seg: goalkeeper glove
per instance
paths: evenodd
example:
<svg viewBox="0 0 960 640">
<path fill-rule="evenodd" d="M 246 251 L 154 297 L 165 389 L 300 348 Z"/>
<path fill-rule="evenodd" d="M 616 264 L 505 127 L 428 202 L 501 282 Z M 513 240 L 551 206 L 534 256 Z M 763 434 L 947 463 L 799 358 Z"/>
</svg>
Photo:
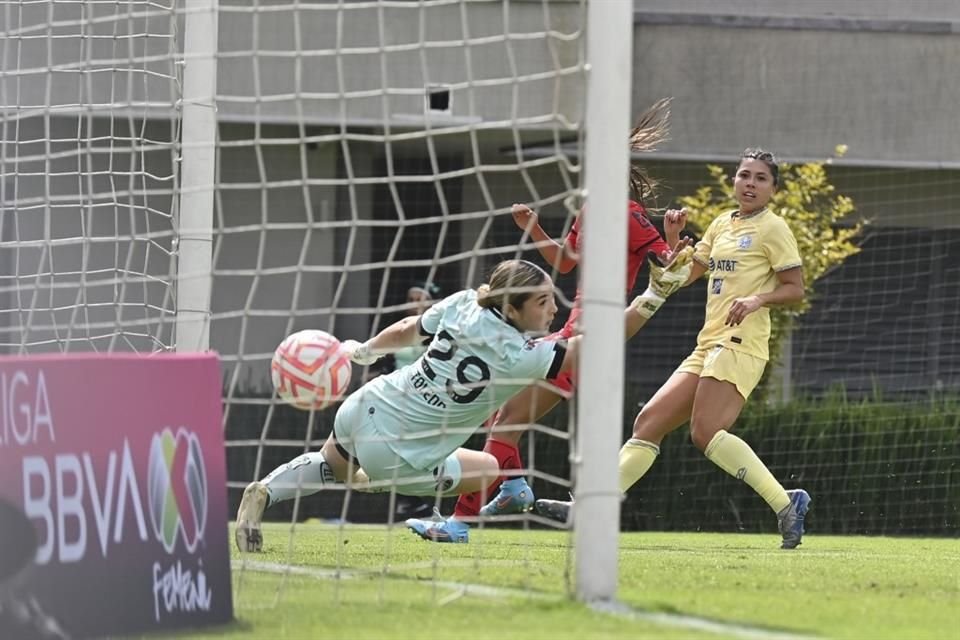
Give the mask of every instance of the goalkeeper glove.
<svg viewBox="0 0 960 640">
<path fill-rule="evenodd" d="M 635 298 L 631 306 L 644 318 L 650 319 L 667 299 L 671 295 L 681 288 L 686 283 L 692 269 L 692 257 L 695 250 L 691 247 L 685 247 L 666 265 L 662 264 L 658 256 L 652 252 L 647 255 L 650 268 L 650 276 L 648 288 L 641 294 Z"/>
<path fill-rule="evenodd" d="M 341 347 L 351 361 L 359 365 L 369 365 L 375 363 L 381 355 L 373 353 L 367 342 L 361 343 L 355 340 L 346 340 L 341 343 Z"/>
</svg>

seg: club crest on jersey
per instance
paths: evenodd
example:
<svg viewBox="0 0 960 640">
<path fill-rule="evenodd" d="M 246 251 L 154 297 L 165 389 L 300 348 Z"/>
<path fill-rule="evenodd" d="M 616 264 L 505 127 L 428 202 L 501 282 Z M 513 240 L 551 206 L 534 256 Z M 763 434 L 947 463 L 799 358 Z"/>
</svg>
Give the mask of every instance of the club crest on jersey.
<svg viewBox="0 0 960 640">
<path fill-rule="evenodd" d="M 739 238 L 737 246 L 741 250 L 746 250 L 752 246 L 752 236 L 746 235 Z"/>
<path fill-rule="evenodd" d="M 525 341 L 523 349 L 528 351 L 533 350 L 536 344 L 536 340 L 532 338 L 529 338 Z"/>
</svg>

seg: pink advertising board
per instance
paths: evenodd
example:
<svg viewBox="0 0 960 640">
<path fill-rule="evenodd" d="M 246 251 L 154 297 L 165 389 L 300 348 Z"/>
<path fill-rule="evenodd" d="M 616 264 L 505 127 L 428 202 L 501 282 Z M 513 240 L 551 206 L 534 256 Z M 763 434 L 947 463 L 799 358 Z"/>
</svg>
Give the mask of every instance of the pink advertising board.
<svg viewBox="0 0 960 640">
<path fill-rule="evenodd" d="M 0 577 L 0 586 L 12 598 L 32 602 L 69 637 L 93 637 L 226 622 L 232 618 L 227 522 L 225 456 L 221 420 L 219 361 L 214 354 L 79 354 L 0 358 L 0 503 L 31 525 L 34 536 L 28 555 L 15 537 L 31 527 L 0 526 L 0 534 L 11 538 L 0 546 L 0 567 L 13 567 Z M 3 628 L 6 618 L 0 615 L 0 637 L 11 637 Z"/>
</svg>

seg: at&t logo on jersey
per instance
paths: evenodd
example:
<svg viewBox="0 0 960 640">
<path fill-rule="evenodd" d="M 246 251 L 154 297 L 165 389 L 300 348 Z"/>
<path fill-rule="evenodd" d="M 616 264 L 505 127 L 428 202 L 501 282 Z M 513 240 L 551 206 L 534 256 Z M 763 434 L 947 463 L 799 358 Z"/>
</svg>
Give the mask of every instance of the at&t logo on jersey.
<svg viewBox="0 0 960 640">
<path fill-rule="evenodd" d="M 738 261 L 730 259 L 715 259 L 711 257 L 708 263 L 708 267 L 709 271 L 728 272 L 732 272 L 736 271 Z"/>
</svg>

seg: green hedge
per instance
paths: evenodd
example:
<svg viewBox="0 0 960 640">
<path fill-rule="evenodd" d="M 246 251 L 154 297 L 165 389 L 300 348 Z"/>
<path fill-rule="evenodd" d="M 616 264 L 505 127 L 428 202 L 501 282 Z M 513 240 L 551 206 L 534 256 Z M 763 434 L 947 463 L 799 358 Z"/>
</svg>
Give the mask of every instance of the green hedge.
<svg viewBox="0 0 960 640">
<path fill-rule="evenodd" d="M 938 398 L 923 402 L 893 402 L 882 399 L 848 400 L 839 392 L 828 397 L 796 401 L 780 408 L 749 403 L 734 430 L 754 448 L 786 488 L 802 487 L 809 491 L 814 501 L 807 528 L 817 533 L 960 535 L 960 398 Z M 765 503 L 746 486 L 710 463 L 690 442 L 685 427 L 664 440 L 661 455 L 651 472 L 630 491 L 621 513 L 624 530 L 689 530 L 775 532 L 775 518 Z M 288 408 L 253 404 L 232 407 L 227 430 L 227 440 L 258 439 L 270 414 L 269 439 L 304 439 L 307 414 Z M 524 461 L 547 473 L 566 478 L 570 474 L 568 442 L 539 433 L 525 439 L 522 448 Z M 386 517 L 384 496 L 353 496 L 347 518 L 357 521 L 381 521 Z M 254 447 L 228 448 L 228 475 L 235 482 L 251 480 L 257 452 Z M 301 503 L 300 516 L 340 517 L 340 495 L 334 492 Z M 267 446 L 263 451 L 260 476 L 298 453 L 301 447 Z M 539 497 L 563 497 L 567 489 L 536 479 L 534 489 Z M 627 437 L 637 407 L 636 392 L 628 388 L 623 437 Z M 551 427 L 566 429 L 568 406 L 560 405 L 544 422 Z M 333 410 L 318 415 L 314 438 L 324 438 L 332 426 Z M 467 444 L 477 448 L 483 447 L 483 433 Z M 274 517 L 289 518 L 289 510 L 272 510 Z M 592 425 L 581 427 L 582 437 L 589 437 Z M 240 491 L 232 490 L 230 496 L 235 506 Z"/>
<path fill-rule="evenodd" d="M 748 403 L 734 431 L 751 445 L 786 488 L 805 488 L 813 498 L 809 529 L 824 533 L 960 535 L 960 399 L 941 398 L 924 402 L 890 402 L 878 399 L 852 401 L 837 392 L 829 397 L 796 401 L 780 408 Z M 775 531 L 775 518 L 767 506 L 749 487 L 732 478 L 708 461 L 690 442 L 686 426 L 664 440 L 658 463 L 629 493 L 622 509 L 623 527 L 629 530 Z M 537 442 L 537 458 L 539 465 L 566 455 L 563 442 Z M 562 490 L 542 485 L 535 488 L 541 496 L 562 495 Z M 629 418 L 635 413 L 636 404 L 627 411 Z M 629 423 L 624 430 L 624 438 L 629 437 Z M 589 425 L 581 432 L 589 438 Z M 557 415 L 551 421 L 566 420 Z"/>
</svg>

